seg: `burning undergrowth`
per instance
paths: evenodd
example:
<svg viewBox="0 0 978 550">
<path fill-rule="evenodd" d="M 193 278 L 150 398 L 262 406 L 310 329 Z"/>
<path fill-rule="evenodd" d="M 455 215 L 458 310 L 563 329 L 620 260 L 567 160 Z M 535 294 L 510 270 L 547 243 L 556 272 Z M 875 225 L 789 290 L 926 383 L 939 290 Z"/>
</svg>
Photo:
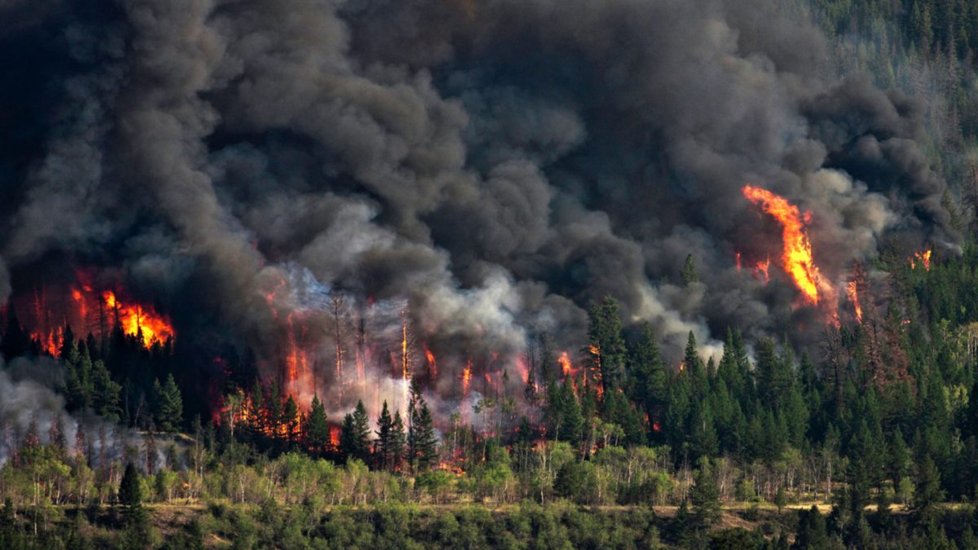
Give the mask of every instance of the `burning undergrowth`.
<svg viewBox="0 0 978 550">
<path fill-rule="evenodd" d="M 709 356 L 728 327 L 740 327 L 750 339 L 790 331 L 794 344 L 812 345 L 828 325 L 862 317 L 864 287 L 878 274 L 854 275 L 887 251 L 914 257 L 914 265 L 929 266 L 930 254 L 954 254 L 958 238 L 940 201 L 947 188 L 918 145 L 923 127 L 915 100 L 876 89 L 863 77 L 837 78 L 824 41 L 812 24 L 773 1 L 557 2 L 241 2 L 124 0 L 79 6 L 48 2 L 10 30 L 0 47 L 9 52 L 37 51 L 36 58 L 8 69 L 20 85 L 0 91 L 4 104 L 17 106 L 0 137 L 0 213 L 10 222 L 0 229 L 0 294 L 49 353 L 69 326 L 76 337 L 105 335 L 115 329 L 178 355 L 213 413 L 230 385 L 247 392 L 251 370 L 306 407 L 315 394 L 334 418 L 362 399 L 374 416 L 384 400 L 403 410 L 411 377 L 419 380 L 443 427 L 454 410 L 476 417 L 475 403 L 522 392 L 530 378 L 578 370 L 589 304 L 611 294 L 620 302 L 628 324 L 649 321 L 674 365 L 691 331 Z M 541 356 L 533 346 L 546 334 L 555 352 Z M 0 8 L 10 22 L 25 8 L 16 3 Z M 231 361 L 225 345 L 251 360 Z"/>
</svg>

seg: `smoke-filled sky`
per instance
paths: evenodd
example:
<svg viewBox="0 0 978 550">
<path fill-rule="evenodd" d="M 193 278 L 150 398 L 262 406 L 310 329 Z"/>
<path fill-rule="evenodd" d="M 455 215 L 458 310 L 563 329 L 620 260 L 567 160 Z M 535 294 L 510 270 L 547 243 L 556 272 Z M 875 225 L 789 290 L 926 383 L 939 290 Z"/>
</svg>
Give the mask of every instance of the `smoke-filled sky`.
<svg viewBox="0 0 978 550">
<path fill-rule="evenodd" d="M 690 329 L 707 345 L 732 325 L 755 337 L 806 324 L 819 313 L 799 305 L 798 292 L 774 266 L 769 285 L 735 267 L 735 253 L 753 262 L 781 254 L 781 229 L 740 194 L 746 182 L 780 193 L 812 215 L 809 229 L 817 263 L 833 284 L 849 277 L 854 261 L 872 259 L 890 238 L 913 245 L 955 243 L 941 199 L 945 186 L 917 144 L 923 129 L 916 101 L 873 87 L 865 76 L 836 74 L 826 40 L 810 22 L 778 0 L 440 0 L 258 1 L 246 0 L 0 0 L 0 153 L 0 296 L 32 290 L 15 284 L 71 266 L 91 266 L 117 274 L 179 321 L 219 326 L 231 337 L 273 350 L 280 314 L 312 308 L 310 296 L 342 292 L 352 302 L 407 301 L 416 335 L 461 355 L 484 349 L 516 354 L 544 331 L 568 347 L 582 344 L 588 303 L 609 294 L 620 300 L 627 322 L 650 320 L 668 350 L 680 350 Z M 695 259 L 700 281 L 684 288 L 679 275 L 688 253 Z M 326 313 L 311 339 L 330 338 Z"/>
</svg>

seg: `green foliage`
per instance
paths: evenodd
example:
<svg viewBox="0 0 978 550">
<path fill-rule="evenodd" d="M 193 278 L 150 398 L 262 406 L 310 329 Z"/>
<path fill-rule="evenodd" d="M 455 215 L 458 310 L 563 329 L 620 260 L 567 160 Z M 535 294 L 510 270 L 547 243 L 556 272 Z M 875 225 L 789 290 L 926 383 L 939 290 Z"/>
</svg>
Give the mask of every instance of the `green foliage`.
<svg viewBox="0 0 978 550">
<path fill-rule="evenodd" d="M 588 332 L 589 346 L 585 351 L 591 362 L 590 370 L 601 383 L 605 392 L 617 391 L 624 383 L 627 352 L 622 332 L 622 326 L 618 302 L 611 297 L 607 297 L 599 304 L 594 304 L 589 311 L 589 325 Z"/>
<path fill-rule="evenodd" d="M 133 463 L 129 462 L 126 466 L 118 491 L 118 497 L 120 504 L 132 509 L 140 507 L 142 500 L 142 493 L 140 481 L 140 477 Z"/>
<path fill-rule="evenodd" d="M 694 523 L 698 529 L 707 529 L 719 520 L 721 512 L 718 488 L 709 461 L 704 461 L 696 473 L 694 483 L 690 493 Z"/>
<path fill-rule="evenodd" d="M 310 408 L 310 413 L 304 418 L 303 430 L 306 440 L 306 446 L 314 455 L 318 455 L 324 452 L 329 442 L 329 427 L 324 406 L 319 399 L 318 395 L 314 395 Z"/>
<path fill-rule="evenodd" d="M 167 376 L 165 384 L 161 387 L 158 382 L 155 383 L 156 395 L 155 394 L 156 412 L 156 424 L 163 432 L 173 432 L 179 430 L 182 424 L 183 418 L 183 404 L 180 390 L 176 383 L 172 373 Z"/>
</svg>

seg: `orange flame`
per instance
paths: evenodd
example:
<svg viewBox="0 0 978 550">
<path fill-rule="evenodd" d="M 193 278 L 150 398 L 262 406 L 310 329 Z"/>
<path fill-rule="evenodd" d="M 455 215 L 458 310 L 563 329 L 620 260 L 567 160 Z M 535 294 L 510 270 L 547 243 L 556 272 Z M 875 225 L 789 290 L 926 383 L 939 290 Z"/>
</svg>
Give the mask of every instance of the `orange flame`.
<svg viewBox="0 0 978 550">
<path fill-rule="evenodd" d="M 515 363 L 516 367 L 521 379 L 524 384 L 528 384 L 529 382 L 530 368 L 527 359 L 525 355 L 521 355 L 516 358 Z"/>
<path fill-rule="evenodd" d="M 769 258 L 765 260 L 757 262 L 755 269 L 755 273 L 766 283 L 770 281 L 769 268 L 770 270 L 770 260 Z"/>
<path fill-rule="evenodd" d="M 859 300 L 857 281 L 849 281 L 846 286 L 846 291 L 848 299 L 853 306 L 854 311 L 857 321 L 861 323 L 863 314 L 861 304 Z"/>
<path fill-rule="evenodd" d="M 737 271 L 741 271 L 742 267 L 742 256 L 740 252 L 735 252 L 735 264 Z"/>
<path fill-rule="evenodd" d="M 561 366 L 563 375 L 566 377 L 572 375 L 572 363 L 567 352 L 565 351 L 559 356 L 558 361 Z"/>
<path fill-rule="evenodd" d="M 784 198 L 765 189 L 746 184 L 742 190 L 745 197 L 754 204 L 760 205 L 765 212 L 775 218 L 783 228 L 783 245 L 782 266 L 810 304 L 819 304 L 819 289 L 825 287 L 825 283 L 820 272 L 813 259 L 811 243 L 806 230 L 801 212 Z"/>
<path fill-rule="evenodd" d="M 910 263 L 911 269 L 916 269 L 919 264 L 927 271 L 929 271 L 931 264 L 932 249 L 928 248 L 926 250 L 915 252 L 910 259 Z"/>
<path fill-rule="evenodd" d="M 427 345 L 425 343 L 424 348 L 425 355 L 429 368 L 430 376 L 433 378 L 437 377 L 437 368 L 436 357 Z"/>
<path fill-rule="evenodd" d="M 157 342 L 163 343 L 175 336 L 175 332 L 169 320 L 159 314 L 150 306 L 143 306 L 139 304 L 130 304 L 122 302 L 118 299 L 113 291 L 104 291 L 101 295 L 106 306 L 115 312 L 125 334 L 132 336 L 141 335 L 144 346 L 148 348 Z"/>
<path fill-rule="evenodd" d="M 469 392 L 471 382 L 472 374 L 472 363 L 470 359 L 466 365 L 463 371 L 462 381 L 463 385 L 463 397 L 467 396 Z"/>
<path fill-rule="evenodd" d="M 401 362 L 403 380 L 408 381 L 410 378 L 409 364 L 408 335 L 407 312 L 406 309 L 402 311 L 402 330 L 401 353 Z"/>
</svg>

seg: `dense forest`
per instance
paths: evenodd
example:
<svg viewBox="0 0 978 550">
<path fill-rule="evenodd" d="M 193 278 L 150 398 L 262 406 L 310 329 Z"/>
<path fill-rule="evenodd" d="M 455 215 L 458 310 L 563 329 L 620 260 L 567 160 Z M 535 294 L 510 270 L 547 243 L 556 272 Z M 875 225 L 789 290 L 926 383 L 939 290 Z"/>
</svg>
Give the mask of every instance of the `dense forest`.
<svg viewBox="0 0 978 550">
<path fill-rule="evenodd" d="M 855 317 L 830 320 L 816 341 L 797 338 L 789 325 L 774 337 L 747 338 L 750 327 L 725 326 L 721 353 L 706 358 L 692 331 L 680 363 L 667 365 L 661 336 L 651 324 L 629 324 L 619 302 L 610 296 L 589 305 L 586 341 L 575 342 L 576 365 L 547 333 L 534 334 L 524 389 L 517 394 L 486 390 L 474 408 L 440 418 L 418 379 L 410 383 L 404 415 L 391 401 L 373 418 L 363 403 L 337 416 L 317 394 L 307 411 L 273 378 L 262 377 L 252 348 L 221 343 L 216 357 L 202 357 L 170 340 L 144 345 L 143 333 L 127 334 L 117 315 L 108 331 L 77 335 L 67 323 L 53 346 L 35 337 L 9 302 L 0 323 L 0 398 L 25 379 L 42 378 L 55 392 L 34 393 L 55 403 L 57 418 L 0 425 L 0 548 L 388 548 L 895 548 L 978 549 L 978 204 L 978 4 L 964 0 L 812 0 L 784 4 L 813 18 L 831 40 L 840 73 L 867 72 L 878 86 L 924 99 L 928 159 L 949 181 L 944 204 L 965 239 L 962 248 L 937 246 L 907 256 L 897 245 L 883 247 L 872 265 L 857 266 L 852 288 L 859 309 Z M 682 289 L 701 284 L 703 269 L 690 250 L 683 269 L 668 281 Z M 220 381 L 198 379 L 202 363 L 220 366 Z"/>
<path fill-rule="evenodd" d="M 166 346 L 147 350 L 117 330 L 114 341 L 66 340 L 57 357 L 68 412 L 92 411 L 119 424 L 79 430 L 70 442 L 57 421 L 42 435 L 34 425 L 25 433 L 3 432 L 10 457 L 0 472 L 4 497 L 4 547 L 100 544 L 113 540 L 113 525 L 123 530 L 118 543 L 152 532 L 160 544 L 182 545 L 244 530 L 251 534 L 235 542 L 246 545 L 287 535 L 298 544 L 340 544 L 334 530 L 368 513 L 367 526 L 344 534 L 361 543 L 393 535 L 384 526 L 397 526 L 399 537 L 421 544 L 451 544 L 454 530 L 475 530 L 478 544 L 536 544 L 561 540 L 574 546 L 700 544 L 709 537 L 742 537 L 752 545 L 809 548 L 917 544 L 949 548 L 951 538 L 970 548 L 978 515 L 968 512 L 978 484 L 978 382 L 975 375 L 978 323 L 978 246 L 967 245 L 963 254 L 933 258 L 926 266 L 900 257 L 887 267 L 888 308 L 877 311 L 867 290 L 862 322 L 827 328 L 819 356 L 797 355 L 784 343 L 770 340 L 748 343 L 732 327 L 719 361 L 702 361 L 692 334 L 680 368 L 664 364 L 651 328 L 624 329 L 616 302 L 610 298 L 591 308 L 590 340 L 581 344 L 589 363 L 576 371 L 561 371 L 559 358 L 544 342 L 523 396 L 483 399 L 478 430 L 456 417 L 454 427 L 437 436 L 427 402 L 415 387 L 405 419 L 385 407 L 379 418 L 368 418 L 362 404 L 341 419 L 329 419 L 317 398 L 306 415 L 272 385 L 257 383 L 228 393 L 222 415 L 214 419 L 186 418 Z M 43 354 L 11 317 L 3 336 L 6 354 Z M 163 540 L 150 518 L 186 504 L 208 503 L 161 527 L 180 534 Z M 737 532 L 723 516 L 736 512 L 767 529 L 767 536 Z M 116 354 L 127 354 L 128 372 L 157 372 L 143 387 L 120 374 Z M 617 506 L 628 510 L 628 522 L 599 529 L 608 540 L 592 540 L 596 523 L 612 521 Z M 515 418 L 515 399 L 536 405 L 540 418 Z M 497 513 L 506 520 L 489 530 L 482 528 Z M 126 406 L 129 391 L 143 404 Z M 696 280 L 695 265 L 690 265 L 685 278 Z"/>
</svg>

